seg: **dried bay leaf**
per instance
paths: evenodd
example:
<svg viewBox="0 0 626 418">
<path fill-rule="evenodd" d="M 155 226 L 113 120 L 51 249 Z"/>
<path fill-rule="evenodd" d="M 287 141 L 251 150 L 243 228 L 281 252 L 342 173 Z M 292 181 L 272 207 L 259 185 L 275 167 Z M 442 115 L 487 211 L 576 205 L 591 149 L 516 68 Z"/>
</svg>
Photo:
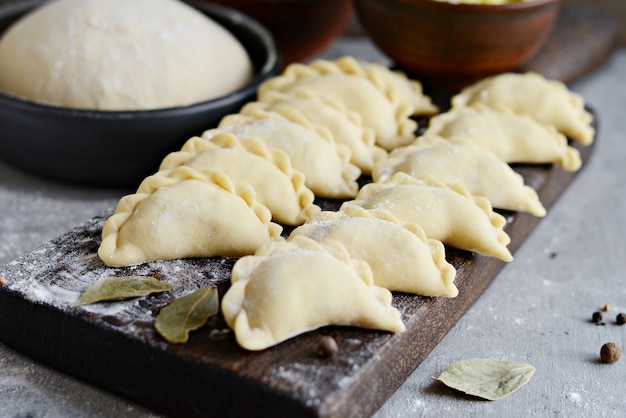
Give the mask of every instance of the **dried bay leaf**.
<svg viewBox="0 0 626 418">
<path fill-rule="evenodd" d="M 456 362 L 448 366 L 436 379 L 444 384 L 467 394 L 490 400 L 496 400 L 501 399 L 511 394 L 526 384 L 534 374 L 535 369 L 532 365 L 522 362 L 494 359 L 475 358 Z"/>
<path fill-rule="evenodd" d="M 122 277 L 111 277 L 99 280 L 88 287 L 72 305 L 76 306 L 106 301 L 122 300 L 135 297 L 139 297 L 154 293 L 164 292 L 170 290 L 174 286 L 169 283 L 158 280 L 152 277 L 140 276 L 126 276 Z"/>
<path fill-rule="evenodd" d="M 166 340 L 172 343 L 184 343 L 188 341 L 189 336 L 189 332 L 197 329 L 203 326 L 211 316 L 217 314 L 219 307 L 219 299 L 217 289 L 212 286 L 207 286 L 179 298 L 175 300 L 160 311 L 155 320 L 155 328 Z"/>
</svg>

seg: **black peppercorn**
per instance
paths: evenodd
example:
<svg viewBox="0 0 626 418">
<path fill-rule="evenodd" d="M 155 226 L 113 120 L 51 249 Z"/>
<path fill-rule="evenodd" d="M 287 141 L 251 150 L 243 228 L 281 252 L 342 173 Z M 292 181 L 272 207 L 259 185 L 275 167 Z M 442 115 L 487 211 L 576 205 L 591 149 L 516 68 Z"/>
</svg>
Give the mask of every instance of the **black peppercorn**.
<svg viewBox="0 0 626 418">
<path fill-rule="evenodd" d="M 626 322 L 626 314 L 622 312 L 623 313 L 619 313 L 616 317 L 616 323 L 619 325 L 624 325 Z"/>
<path fill-rule="evenodd" d="M 601 313 L 599 312 L 594 312 L 592 316 L 592 321 L 597 323 L 602 321 L 603 318 Z"/>
</svg>

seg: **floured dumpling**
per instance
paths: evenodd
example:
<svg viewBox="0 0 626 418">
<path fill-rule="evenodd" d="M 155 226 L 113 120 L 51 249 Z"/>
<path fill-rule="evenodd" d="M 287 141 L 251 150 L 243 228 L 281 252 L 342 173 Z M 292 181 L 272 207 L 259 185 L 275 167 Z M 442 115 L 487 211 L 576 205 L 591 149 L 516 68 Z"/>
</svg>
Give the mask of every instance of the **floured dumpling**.
<svg viewBox="0 0 626 418">
<path fill-rule="evenodd" d="M 332 134 L 334 139 L 337 143 L 346 145 L 351 151 L 351 163 L 357 166 L 363 174 L 369 175 L 375 161 L 386 156 L 386 151 L 375 145 L 375 135 L 372 129 L 363 126 L 360 115 L 346 109 L 339 104 L 323 100 L 306 92 L 302 92 L 291 95 L 278 92 L 268 92 L 264 97 L 263 102 L 253 102 L 246 105 L 241 109 L 240 113 L 247 114 L 254 109 L 262 109 L 292 116 L 300 119 L 304 118 L 313 124 L 326 127 Z"/>
<path fill-rule="evenodd" d="M 507 163 L 529 163 L 534 164 L 557 163 L 566 171 L 577 171 L 582 164 L 579 151 L 575 148 L 569 146 L 566 137 L 558 132 L 554 126 L 539 123 L 527 115 L 521 115 L 510 112 L 500 112 L 477 104 L 477 108 L 464 107 L 458 108 L 431 118 L 424 136 L 435 135 L 445 138 L 454 142 L 468 142 L 491 151 Z"/>
<path fill-rule="evenodd" d="M 412 116 L 425 115 L 433 115 L 439 111 L 438 107 L 433 104 L 430 97 L 425 95 L 421 84 L 416 80 L 409 79 L 402 71 L 393 71 L 383 65 L 378 63 L 360 62 L 356 65 L 352 62 L 355 58 L 345 57 L 337 61 L 344 62 L 359 73 L 361 69 L 370 80 L 389 97 L 392 102 L 408 104 L 413 108 Z"/>
<path fill-rule="evenodd" d="M 288 94 L 293 94 L 303 91 L 326 100 L 338 103 L 346 108 L 356 112 L 361 116 L 362 123 L 367 127 L 373 129 L 376 135 L 376 144 L 388 150 L 410 143 L 414 138 L 414 133 L 417 128 L 417 123 L 409 118 L 413 112 L 413 105 L 406 103 L 395 103 L 368 78 L 363 72 L 357 73 L 354 69 L 362 67 L 354 60 L 350 61 L 355 64 L 348 67 L 344 61 L 335 62 L 319 60 L 309 65 L 295 63 L 288 66 L 280 76 L 271 78 L 259 86 L 258 96 L 260 101 L 264 101 L 265 95 L 272 91 L 276 91 Z"/>
<path fill-rule="evenodd" d="M 512 256 L 506 246 L 510 243 L 510 238 L 503 228 L 506 223 L 505 217 L 493 211 L 487 198 L 473 196 L 463 187 L 456 185 L 447 186 L 428 179 L 416 179 L 404 173 L 397 173 L 384 183 L 371 183 L 363 186 L 354 201 L 347 201 L 344 205 L 357 205 L 367 209 L 379 209 L 388 211 L 401 221 L 416 224 L 422 227 L 428 238 L 439 240 L 452 247 L 475 252 L 483 255 L 496 257 L 504 261 L 512 261 Z"/>
<path fill-rule="evenodd" d="M 306 236 L 324 245 L 329 242 L 339 241 L 343 244 L 352 259 L 360 259 L 366 261 L 371 268 L 375 285 L 391 290 L 430 296 L 454 297 L 459 293 L 453 282 L 456 274 L 454 267 L 445 260 L 445 248 L 440 241 L 427 238 L 420 226 L 413 224 L 401 223 L 388 212 L 375 210 L 367 210 L 355 205 L 346 205 L 338 212 L 322 212 L 310 219 L 303 225 L 292 231 L 289 240 L 297 236 Z"/>
<path fill-rule="evenodd" d="M 342 198 L 353 197 L 358 190 L 357 178 L 362 174 L 358 168 L 350 163 L 350 151 L 345 145 L 335 143 L 328 131 L 324 135 L 324 129 L 316 130 L 311 125 L 306 125 L 306 121 L 289 119 L 275 112 L 263 112 L 259 111 L 254 115 L 231 114 L 222 119 L 217 129 L 206 131 L 201 135 L 205 139 L 209 139 L 221 132 L 230 132 L 240 139 L 246 139 L 255 138 L 261 140 L 269 149 L 281 149 L 290 156 L 293 167 L 303 173 L 305 177 L 305 185 L 312 190 L 315 196 L 329 198 Z"/>
<path fill-rule="evenodd" d="M 490 151 L 467 143 L 452 143 L 442 138 L 433 136 L 417 138 L 413 145 L 396 149 L 388 158 L 377 163 L 373 172 L 374 181 L 383 181 L 398 172 L 406 173 L 416 178 L 431 177 L 442 183 L 461 185 L 473 195 L 486 197 L 494 208 L 526 212 L 540 217 L 545 216 L 546 211 L 534 189 L 525 185 L 523 177 Z"/>
<path fill-rule="evenodd" d="M 392 297 L 391 292 L 373 284 L 370 267 L 363 261 L 350 259 L 346 251 L 337 242 L 332 254 L 313 241 L 303 237 L 289 242 L 273 243 L 263 247 L 253 256 L 243 257 L 234 264 L 231 278 L 232 284 L 222 299 L 222 312 L 227 323 L 234 331 L 236 339 L 240 346 L 248 350 L 260 350 L 270 347 L 295 336 L 328 325 L 347 325 L 393 332 L 402 332 L 405 328 L 402 322 L 400 312 L 391 305 Z"/>
<path fill-rule="evenodd" d="M 568 90 L 566 84 L 553 80 L 548 80 L 538 73 L 529 72 L 524 74 L 512 73 L 506 73 L 486 78 L 472 85 L 465 88 L 458 94 L 452 98 L 452 104 L 454 108 L 484 104 L 496 110 L 509 110 L 515 113 L 529 115 L 538 122 L 554 125 L 560 132 L 584 145 L 588 145 L 593 142 L 595 131 L 591 125 L 592 115 L 584 109 L 584 99 L 579 95 Z"/>
<path fill-rule="evenodd" d="M 208 140 L 197 137 L 193 137 L 184 144 L 180 151 L 171 153 L 161 162 L 160 170 L 170 170 L 182 165 L 201 171 L 210 170 L 218 170 L 227 175 L 233 182 L 250 184 L 254 190 L 258 201 L 270 209 L 274 221 L 287 225 L 299 225 L 321 209 L 314 203 L 314 193 L 304 185 L 304 174 L 292 168 L 289 156 L 282 150 L 269 150 L 261 141 L 253 139 L 239 140 L 231 133 L 221 133 Z"/>
<path fill-rule="evenodd" d="M 101 243 L 98 254 L 104 263 L 111 266 L 121 266 L 137 264 L 149 261 L 211 256 L 233 257 L 252 254 L 261 246 L 274 239 L 279 239 L 282 229 L 279 225 L 272 223 L 270 211 L 255 200 L 252 188 L 245 184 L 236 190 L 229 178 L 218 172 L 211 172 L 205 175 L 187 167 L 180 167 L 165 175 L 157 174 L 147 177 L 139 187 L 143 192 L 125 196 L 119 202 L 115 213 L 104 224 Z"/>
</svg>

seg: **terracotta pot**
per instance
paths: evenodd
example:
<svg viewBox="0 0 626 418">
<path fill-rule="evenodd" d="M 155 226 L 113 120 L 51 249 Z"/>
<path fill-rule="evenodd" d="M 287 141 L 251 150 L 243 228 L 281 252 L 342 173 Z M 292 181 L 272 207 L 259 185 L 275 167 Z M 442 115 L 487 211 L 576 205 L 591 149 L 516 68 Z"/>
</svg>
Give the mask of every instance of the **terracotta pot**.
<svg viewBox="0 0 626 418">
<path fill-rule="evenodd" d="M 303 61 L 324 50 L 346 28 L 352 13 L 352 0 L 209 0 L 210 2 L 222 4 L 237 9 L 259 21 L 273 33 L 283 54 L 284 64 Z"/>
<path fill-rule="evenodd" d="M 546 41 L 558 15 L 560 7 L 560 0 L 538 0 L 530 2 L 499 5 L 481 5 L 455 4 L 430 0 L 355 0 L 356 14 L 364 30 L 378 47 L 395 62 L 397 66 L 416 78 L 462 84 L 493 74 L 515 69 L 535 55 Z"/>
</svg>

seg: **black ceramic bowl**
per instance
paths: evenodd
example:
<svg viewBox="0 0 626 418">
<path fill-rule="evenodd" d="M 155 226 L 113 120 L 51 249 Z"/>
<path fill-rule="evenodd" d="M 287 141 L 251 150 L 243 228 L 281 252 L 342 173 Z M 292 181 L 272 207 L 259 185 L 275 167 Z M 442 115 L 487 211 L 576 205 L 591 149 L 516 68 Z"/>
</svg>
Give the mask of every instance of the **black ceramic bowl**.
<svg viewBox="0 0 626 418">
<path fill-rule="evenodd" d="M 245 47 L 253 62 L 256 72 L 255 78 L 251 84 L 231 94 L 188 106 L 144 111 L 95 111 L 70 109 L 31 102 L 0 93 L 0 158 L 22 170 L 51 179 L 93 186 L 118 187 L 135 187 L 147 175 L 155 171 L 166 154 L 179 148 L 185 140 L 215 126 L 224 115 L 238 112 L 243 104 L 253 99 L 261 81 L 280 73 L 280 58 L 275 41 L 269 31 L 255 20 L 235 10 L 211 4 L 189 2 L 229 30 Z M 0 6 L 0 33 L 14 21 L 41 3 L 41 1 L 27 1 Z"/>
</svg>

